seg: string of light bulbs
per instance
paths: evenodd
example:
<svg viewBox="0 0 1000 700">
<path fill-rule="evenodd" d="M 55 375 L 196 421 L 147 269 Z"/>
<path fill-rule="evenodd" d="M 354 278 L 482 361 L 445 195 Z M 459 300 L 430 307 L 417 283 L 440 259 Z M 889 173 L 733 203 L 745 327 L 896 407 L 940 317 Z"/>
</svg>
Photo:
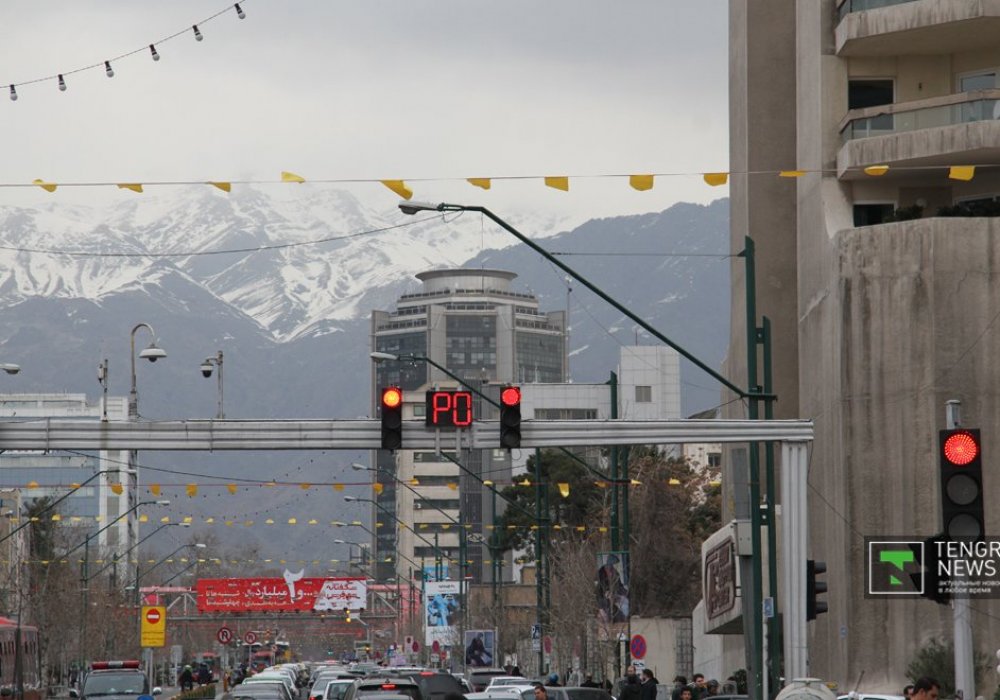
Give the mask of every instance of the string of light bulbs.
<svg viewBox="0 0 1000 700">
<path fill-rule="evenodd" d="M 224 9 L 181 30 L 141 47 L 102 61 L 65 71 L 52 75 L 8 83 L 10 101 L 16 101 L 20 98 L 16 88 L 43 82 L 56 81 L 59 90 L 65 92 L 68 88 L 66 77 L 86 71 L 103 67 L 108 78 L 113 78 L 115 74 L 112 64 L 123 59 L 148 51 L 152 60 L 157 63 L 161 58 L 156 46 L 192 32 L 195 41 L 200 42 L 204 40 L 200 27 L 228 12 L 234 11 L 240 20 L 245 19 L 246 15 L 242 7 L 248 0 L 242 0 L 232 5 L 228 5 Z"/>
</svg>

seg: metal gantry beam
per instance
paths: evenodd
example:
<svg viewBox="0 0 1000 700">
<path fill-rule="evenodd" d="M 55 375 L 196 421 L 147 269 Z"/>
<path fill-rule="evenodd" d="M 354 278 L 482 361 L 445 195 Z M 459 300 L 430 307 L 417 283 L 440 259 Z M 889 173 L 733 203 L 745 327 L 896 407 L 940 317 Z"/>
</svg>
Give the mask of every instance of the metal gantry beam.
<svg viewBox="0 0 1000 700">
<path fill-rule="evenodd" d="M 381 449 L 381 429 L 379 420 L 199 420 L 116 422 L 62 419 L 0 422 L 0 450 L 146 450 L 179 451 Z M 691 443 L 695 442 L 808 441 L 813 440 L 813 423 L 806 420 L 524 420 L 522 424 L 522 448 Z M 421 420 L 403 421 L 403 449 L 430 450 L 461 448 L 488 449 L 499 447 L 499 421 L 479 421 L 467 430 L 456 432 L 428 428 Z"/>
</svg>

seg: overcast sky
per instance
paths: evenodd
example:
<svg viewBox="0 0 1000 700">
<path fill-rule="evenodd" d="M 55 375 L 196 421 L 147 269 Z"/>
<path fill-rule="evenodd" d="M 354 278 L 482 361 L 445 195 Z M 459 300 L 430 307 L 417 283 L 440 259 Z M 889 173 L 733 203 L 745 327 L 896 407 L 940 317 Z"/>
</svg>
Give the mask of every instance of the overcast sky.
<svg viewBox="0 0 1000 700">
<path fill-rule="evenodd" d="M 678 201 L 707 202 L 727 194 L 725 188 L 708 188 L 698 176 L 659 178 L 652 192 L 634 192 L 623 179 L 572 179 L 570 194 L 545 188 L 540 181 L 496 182 L 488 193 L 460 181 L 467 177 L 711 171 L 727 169 L 727 6 L 723 0 L 316 0 L 246 0 L 242 22 L 233 10 L 201 26 L 205 41 L 196 42 L 191 31 L 156 46 L 163 59 L 154 64 L 147 52 L 112 62 L 116 77 L 108 80 L 102 67 L 67 76 L 68 90 L 60 93 L 55 80 L 20 86 L 14 103 L 3 86 L 0 103 L 3 143 L 0 184 L 32 181 L 273 180 L 285 169 L 311 179 L 407 178 L 418 199 L 484 204 L 501 213 L 513 207 L 602 215 L 661 210 Z M 0 6 L 0 84 L 21 83 L 90 65 L 145 46 L 228 7 L 225 2 L 172 0 L 162 2 L 5 0 Z M 47 194 L 37 189 L 1 188 L 0 205 L 142 197 L 112 188 Z M 370 207 L 389 208 L 399 199 L 379 184 L 351 187 Z M 454 178 L 459 182 L 418 182 L 422 178 Z"/>
</svg>

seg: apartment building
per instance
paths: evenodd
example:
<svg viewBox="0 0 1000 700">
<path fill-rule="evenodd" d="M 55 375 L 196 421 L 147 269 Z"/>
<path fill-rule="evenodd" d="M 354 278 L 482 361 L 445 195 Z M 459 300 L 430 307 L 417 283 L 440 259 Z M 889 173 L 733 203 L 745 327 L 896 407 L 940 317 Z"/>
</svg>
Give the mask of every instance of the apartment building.
<svg viewBox="0 0 1000 700">
<path fill-rule="evenodd" d="M 809 473 L 810 557 L 828 562 L 829 612 L 810 624 L 810 674 L 852 688 L 862 676 L 864 690 L 899 692 L 914 652 L 932 636 L 951 638 L 951 610 L 923 600 L 866 597 L 865 536 L 929 536 L 941 530 L 937 464 L 937 433 L 944 425 L 944 401 L 961 399 L 965 426 L 983 428 L 989 451 L 1000 420 L 996 357 L 1000 344 L 997 305 L 1000 298 L 1000 227 L 998 221 L 1000 134 L 1000 4 L 987 0 L 734 0 L 730 5 L 731 228 L 733 253 L 744 249 L 744 235 L 756 241 L 757 309 L 773 323 L 777 417 L 813 419 L 816 431 Z M 743 258 L 733 264 L 732 338 L 727 371 L 732 380 L 745 385 L 746 332 Z M 984 599 L 973 607 L 974 646 L 993 657 L 1000 610 Z M 991 462 L 984 467 L 986 493 L 996 486 L 998 474 Z M 987 532 L 997 532 L 998 514 L 987 512 Z"/>
</svg>

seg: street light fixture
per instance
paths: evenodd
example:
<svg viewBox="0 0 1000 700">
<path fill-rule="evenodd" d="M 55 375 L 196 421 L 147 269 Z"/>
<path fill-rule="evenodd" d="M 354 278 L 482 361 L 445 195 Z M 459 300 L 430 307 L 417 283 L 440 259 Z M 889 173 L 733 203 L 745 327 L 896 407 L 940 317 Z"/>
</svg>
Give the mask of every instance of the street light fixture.
<svg viewBox="0 0 1000 700">
<path fill-rule="evenodd" d="M 217 379 L 218 393 L 218 404 L 216 418 L 221 420 L 225 418 L 224 414 L 223 401 L 224 396 L 223 389 L 223 350 L 218 350 L 215 357 L 207 357 L 199 367 L 204 378 L 210 378 L 216 366 L 218 369 Z"/>
<path fill-rule="evenodd" d="M 10 375 L 15 375 L 19 373 L 21 369 L 19 365 L 10 363 L 0 363 L 0 370 Z"/>
</svg>

